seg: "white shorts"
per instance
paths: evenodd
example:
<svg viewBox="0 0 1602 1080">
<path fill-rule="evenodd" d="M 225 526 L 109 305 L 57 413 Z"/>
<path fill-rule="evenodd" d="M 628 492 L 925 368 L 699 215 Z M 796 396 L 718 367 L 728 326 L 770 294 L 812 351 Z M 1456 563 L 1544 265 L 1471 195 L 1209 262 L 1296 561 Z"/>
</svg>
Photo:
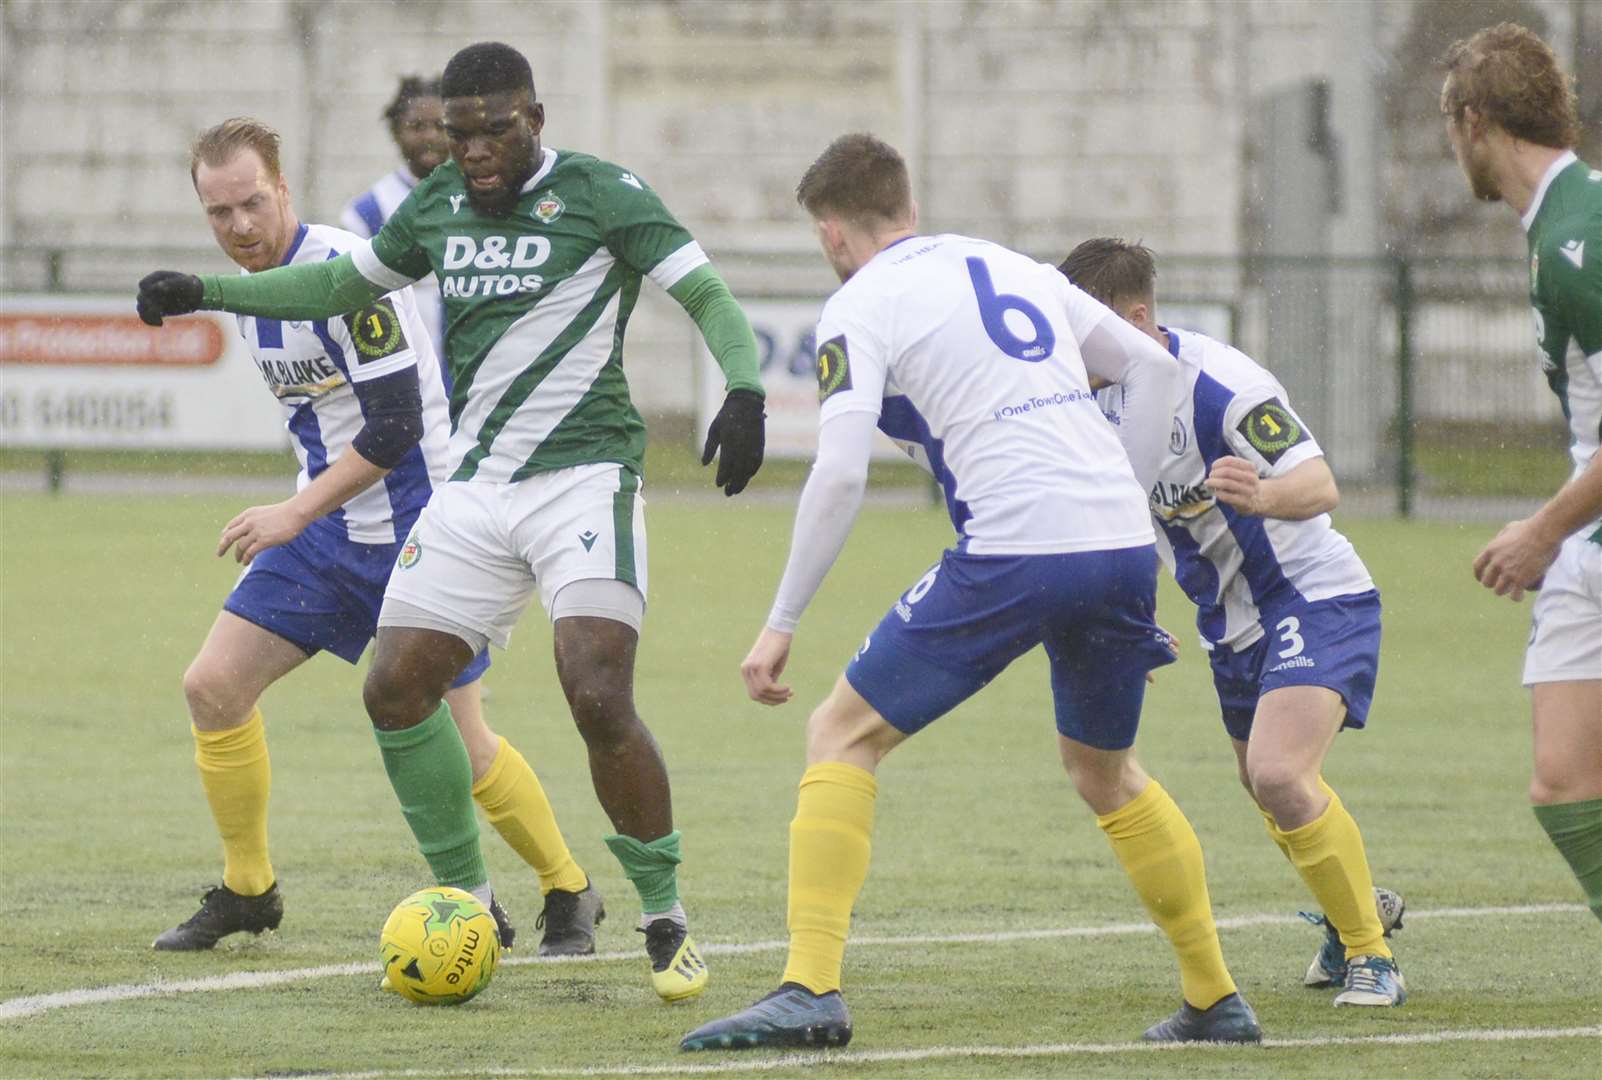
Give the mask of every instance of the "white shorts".
<svg viewBox="0 0 1602 1080">
<path fill-rule="evenodd" d="M 1548 682 L 1602 680 L 1602 544 L 1589 539 L 1590 529 L 1565 539 L 1534 600 L 1531 632 L 1523 674 L 1523 685 Z"/>
<path fill-rule="evenodd" d="M 450 624 L 503 648 L 536 589 L 548 614 L 562 587 L 581 580 L 614 580 L 634 587 L 643 605 L 647 587 L 644 505 L 639 478 L 630 470 L 614 463 L 598 463 L 538 474 L 518 482 L 448 482 L 437 487 L 404 545 L 388 583 L 378 625 L 417 625 L 407 613 L 426 612 Z"/>
</svg>

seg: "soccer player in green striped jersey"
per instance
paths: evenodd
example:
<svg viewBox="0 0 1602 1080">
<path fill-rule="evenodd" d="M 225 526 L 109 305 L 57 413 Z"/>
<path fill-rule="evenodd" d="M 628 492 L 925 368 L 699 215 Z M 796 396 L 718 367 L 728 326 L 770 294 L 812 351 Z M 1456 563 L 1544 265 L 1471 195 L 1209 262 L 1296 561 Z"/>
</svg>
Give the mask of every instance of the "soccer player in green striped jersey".
<svg viewBox="0 0 1602 1080">
<path fill-rule="evenodd" d="M 1451 146 L 1476 198 L 1505 202 L 1518 214 L 1527 233 L 1535 327 L 1544 370 L 1570 427 L 1573 472 L 1566 484 L 1529 518 L 1506 525 L 1477 557 L 1472 568 L 1481 584 L 1515 600 L 1537 589 L 1523 679 L 1533 695 L 1534 769 L 1530 792 L 1536 816 L 1575 873 L 1597 918 L 1602 918 L 1602 452 L 1602 173 L 1575 157 L 1580 131 L 1575 94 L 1547 44 L 1524 27 L 1504 22 L 1453 44 L 1445 55 L 1441 108 Z"/>
<path fill-rule="evenodd" d="M 676 871 L 681 855 L 665 762 L 633 704 L 634 658 L 646 595 L 646 544 L 641 487 L 645 431 L 621 367 L 624 333 L 644 277 L 649 277 L 690 313 L 726 376 L 727 398 L 709 430 L 702 463 L 720 456 L 716 482 L 730 496 L 743 489 L 762 462 L 764 417 L 755 343 L 748 321 L 699 246 L 636 173 L 591 156 L 541 146 L 544 115 L 526 58 L 506 44 L 478 43 L 455 54 L 441 79 L 451 159 L 419 183 L 371 242 L 338 259 L 236 279 L 157 272 L 141 282 L 139 307 L 147 321 L 202 307 L 297 320 L 354 310 L 402 284 L 436 273 L 446 314 L 445 354 L 453 378 L 448 472 L 403 548 L 389 582 L 364 697 L 398 796 L 425 853 L 460 847 L 473 811 L 466 782 L 429 784 L 459 752 L 442 691 L 486 642 L 502 646 L 536 590 L 554 625 L 556 671 L 587 747 L 595 791 L 617 832 L 606 840 L 639 892 L 654 989 L 667 1001 L 698 995 L 708 980 L 678 897 Z"/>
</svg>

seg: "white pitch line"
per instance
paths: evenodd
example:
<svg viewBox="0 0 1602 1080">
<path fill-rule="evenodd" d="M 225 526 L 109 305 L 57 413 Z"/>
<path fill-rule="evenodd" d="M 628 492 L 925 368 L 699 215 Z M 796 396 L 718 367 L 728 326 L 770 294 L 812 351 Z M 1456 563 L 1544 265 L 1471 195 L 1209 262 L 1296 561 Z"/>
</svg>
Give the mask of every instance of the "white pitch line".
<svg viewBox="0 0 1602 1080">
<path fill-rule="evenodd" d="M 912 1062 L 946 1059 L 1012 1059 L 1091 1055 L 1191 1052 L 1220 1053 L 1257 1053 L 1258 1047 L 1211 1043 L 1196 1044 L 1128 1042 L 1124 1043 L 1069 1043 L 1016 1046 L 943 1046 L 903 1050 L 806 1052 L 774 1056 L 740 1052 L 715 1062 L 678 1064 L 601 1066 L 574 1068 L 527 1068 L 485 1067 L 456 1071 L 420 1070 L 413 1069 L 304 1074 L 317 1080 L 403 1080 L 420 1077 L 481 1077 L 518 1078 L 688 1076 L 727 1073 L 751 1073 L 829 1065 L 847 1067 L 855 1065 Z M 1602 1037 L 1602 1026 L 1569 1028 L 1469 1029 L 1363 1036 L 1326 1036 L 1297 1039 L 1264 1039 L 1261 1048 L 1288 1050 L 1371 1045 L 1405 1046 L 1468 1042 L 1495 1042 Z"/>
<path fill-rule="evenodd" d="M 59 1009 L 200 992 L 257 989 L 334 977 L 373 976 L 379 973 L 374 962 L 353 962 L 270 971 L 240 972 L 180 980 L 127 984 L 17 997 L 0 1002 L 0 1022 L 26 1018 Z M 1152 923 L 1126 923 L 1087 927 L 1049 928 L 996 932 L 852 938 L 852 949 L 940 944 L 993 944 L 1006 942 L 1157 933 Z M 1505 916 L 1516 917 L 1586 911 L 1582 905 L 1550 903 L 1518 906 L 1445 908 L 1407 912 L 1410 919 L 1466 919 Z M 542 958 L 535 956 L 509 956 L 500 962 L 510 966 L 579 964 L 640 959 L 638 950 L 601 952 L 587 957 Z M 784 951 L 789 945 L 785 939 L 747 943 L 715 944 L 700 947 L 708 955 L 739 955 Z M 1219 918 L 1216 925 L 1223 930 L 1298 924 L 1300 919 L 1275 913 Z"/>
</svg>

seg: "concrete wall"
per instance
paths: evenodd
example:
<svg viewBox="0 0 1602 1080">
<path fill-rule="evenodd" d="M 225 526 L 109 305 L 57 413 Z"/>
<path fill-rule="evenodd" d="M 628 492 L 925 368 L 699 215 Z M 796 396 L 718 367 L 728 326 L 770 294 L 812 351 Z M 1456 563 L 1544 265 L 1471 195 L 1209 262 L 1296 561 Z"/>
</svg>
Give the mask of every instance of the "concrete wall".
<svg viewBox="0 0 1602 1080">
<path fill-rule="evenodd" d="M 739 292 L 826 292 L 832 284 L 791 195 L 799 173 L 835 133 L 868 128 L 896 142 L 911 159 L 925 228 L 979 234 L 1049 257 L 1094 232 L 1140 237 L 1160 252 L 1233 253 L 1251 249 L 1249 122 L 1254 100 L 1290 80 L 1330 76 L 1339 103 L 1354 80 L 1371 80 L 1380 44 L 1398 35 L 1413 9 L 1410 0 L 1380 3 L 1360 26 L 1336 4 L 1298 0 L 816 0 L 638 0 L 631 2 L 305 0 L 11 0 L 3 6 L 0 239 L 14 251 L 5 264 L 10 285 L 27 286 L 41 268 L 14 248 L 94 247 L 66 261 L 68 284 L 125 290 L 158 257 L 198 270 L 226 267 L 210 244 L 187 177 L 187 143 L 196 130 L 242 112 L 270 121 L 285 134 L 285 168 L 303 218 L 332 221 L 345 201 L 397 163 L 379 115 L 400 74 L 438 71 L 455 48 L 486 37 L 509 41 L 529 55 L 548 116 L 547 143 L 611 156 L 649 179 L 719 262 Z M 691 391 L 681 363 L 691 347 L 691 325 L 649 289 L 631 333 L 631 374 L 640 397 L 655 411 L 684 410 Z M 1364 139 L 1349 139 L 1343 151 L 1371 170 Z"/>
</svg>

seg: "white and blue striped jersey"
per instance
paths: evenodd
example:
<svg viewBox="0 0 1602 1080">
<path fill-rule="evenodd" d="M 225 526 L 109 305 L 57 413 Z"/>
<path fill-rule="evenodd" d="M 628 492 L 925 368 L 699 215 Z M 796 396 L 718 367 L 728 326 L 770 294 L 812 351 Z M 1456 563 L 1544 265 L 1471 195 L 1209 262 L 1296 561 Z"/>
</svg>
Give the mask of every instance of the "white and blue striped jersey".
<svg viewBox="0 0 1602 1080">
<path fill-rule="evenodd" d="M 954 235 L 908 237 L 887 247 L 854 274 L 827 302 L 817 327 L 821 420 L 850 411 L 874 412 L 880 428 L 939 480 L 959 539 L 958 550 L 985 555 L 1030 555 L 1127 548 L 1153 543 L 1153 530 L 1135 474 L 1117 436 L 1099 413 L 1079 348 L 1102 320 L 1118 317 L 1076 288 L 1054 268 L 987 241 Z"/>
<path fill-rule="evenodd" d="M 361 384 L 415 365 L 418 371 L 424 422 L 424 437 L 383 480 L 355 496 L 326 518 L 354 542 L 383 545 L 403 539 L 431 494 L 434 484 L 443 480 L 450 425 L 445 391 L 433 350 L 409 289 L 400 289 L 378 302 L 393 306 L 394 320 L 378 315 L 385 334 L 377 345 L 356 342 L 351 323 L 363 313 L 318 321 L 292 322 L 238 315 L 239 328 L 268 387 L 282 404 L 300 468 L 296 488 L 300 491 L 343 454 L 364 425 Z M 331 260 L 361 242 L 360 238 L 331 226 L 302 224 L 282 265 Z"/>
<path fill-rule="evenodd" d="M 343 228 L 365 239 L 372 239 L 419 182 L 405 165 L 377 181 L 372 187 L 349 203 L 342 212 L 340 223 Z M 431 274 L 413 283 L 412 290 L 417 307 L 427 329 L 436 355 L 444 366 L 445 313 L 436 277 Z M 444 368 L 447 390 L 449 386 L 448 368 Z"/>
<path fill-rule="evenodd" d="M 1328 513 L 1303 521 L 1263 518 L 1241 513 L 1217 501 L 1204 482 L 1215 460 L 1230 455 L 1252 462 L 1261 477 L 1278 477 L 1323 452 L 1294 410 L 1283 387 L 1269 372 L 1238 350 L 1198 333 L 1168 329 L 1170 349 L 1181 365 L 1188 393 L 1173 421 L 1168 452 L 1149 495 L 1150 512 L 1158 525 L 1158 551 L 1184 592 L 1198 607 L 1197 623 L 1204 648 L 1224 647 L 1237 652 L 1259 639 L 1276 611 L 1300 599 L 1312 601 L 1365 592 L 1375 585 L 1349 541 L 1332 527 Z M 1114 385 L 1098 393 L 1104 413 L 1113 424 L 1121 422 L 1121 387 Z"/>
</svg>

